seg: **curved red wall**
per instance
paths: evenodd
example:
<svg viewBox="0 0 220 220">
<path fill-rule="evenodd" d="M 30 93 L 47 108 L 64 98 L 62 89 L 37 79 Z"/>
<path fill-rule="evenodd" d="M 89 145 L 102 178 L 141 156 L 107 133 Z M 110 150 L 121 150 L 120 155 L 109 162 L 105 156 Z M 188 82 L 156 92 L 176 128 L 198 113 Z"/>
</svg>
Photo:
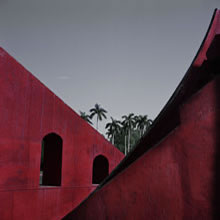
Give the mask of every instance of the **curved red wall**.
<svg viewBox="0 0 220 220">
<path fill-rule="evenodd" d="M 100 154 L 104 155 L 109 161 L 109 167 L 110 171 L 116 166 L 123 157 L 123 154 L 114 147 L 64 103 L 38 80 L 26 70 L 0 47 L 0 92 L 1 96 L 0 103 L 0 202 L 0 219 L 59 219 L 79 204 L 97 185 L 92 185 L 92 165 L 95 157 Z M 41 149 L 41 143 L 44 136 L 53 132 L 57 134 L 63 139 L 62 164 L 62 182 L 60 187 L 39 186 Z"/>
<path fill-rule="evenodd" d="M 216 105 L 215 96 L 216 80 L 197 94 L 182 107 L 181 112 L 181 124 L 172 132 L 159 144 L 149 151 L 112 179 L 110 183 L 105 185 L 86 200 L 68 216 L 64 219 L 70 219 L 79 220 L 84 219 L 93 220 L 112 219 L 119 220 L 123 219 L 130 220 L 136 219 L 140 220 L 147 219 L 157 220 L 182 219 L 213 219 L 213 207 L 215 175 L 215 170 L 213 169 L 217 147 L 217 143 L 215 135 L 216 125 Z M 218 80 L 218 86 L 220 86 L 220 80 Z M 220 116 L 220 104 L 218 112 Z"/>
<path fill-rule="evenodd" d="M 220 220 L 220 184 L 220 11 L 216 10 L 213 17 L 209 30 L 198 53 L 189 69 L 168 103 L 154 122 L 150 130 L 140 141 L 136 147 L 119 165 L 106 181 L 92 194 L 74 210 L 63 219 L 70 219 L 79 220 L 83 219 L 92 220 L 112 219 L 141 220 L 146 219 L 159 220 L 182 219 L 186 220 L 193 219 L 209 219 Z"/>
</svg>

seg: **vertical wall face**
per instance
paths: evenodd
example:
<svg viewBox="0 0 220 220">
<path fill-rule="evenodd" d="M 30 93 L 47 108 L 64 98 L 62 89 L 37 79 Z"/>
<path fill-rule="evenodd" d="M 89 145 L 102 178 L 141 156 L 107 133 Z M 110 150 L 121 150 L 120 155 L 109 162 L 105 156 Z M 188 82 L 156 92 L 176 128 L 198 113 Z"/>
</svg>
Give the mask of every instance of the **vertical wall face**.
<svg viewBox="0 0 220 220">
<path fill-rule="evenodd" d="M 56 216 L 58 219 L 63 217 L 66 213 L 72 209 L 92 191 L 96 186 L 92 184 L 92 177 L 93 161 L 96 156 L 102 154 L 109 160 L 109 172 L 115 167 L 124 156 L 91 127 L 49 90 L 33 76 L 4 51 L 0 47 L 0 119 L 1 121 L 0 130 L 0 213 L 1 219 L 52 219 Z M 43 139 L 45 144 L 44 160 L 45 164 L 41 167 L 41 159 L 42 143 Z M 39 185 L 40 177 L 40 166 L 43 171 L 43 185 Z"/>
<path fill-rule="evenodd" d="M 181 121 L 180 125 L 159 144 L 130 165 L 129 167 L 112 179 L 110 183 L 105 185 L 91 196 L 69 215 L 64 219 L 72 219 L 76 220 L 85 219 L 140 219 L 162 219 L 213 219 L 213 201 L 215 189 L 215 173 L 220 171 L 214 169 L 215 157 L 217 151 L 216 128 L 216 99 L 215 86 L 220 87 L 220 80 L 216 79 L 210 83 L 198 93 L 197 93 L 180 108 Z"/>
</svg>

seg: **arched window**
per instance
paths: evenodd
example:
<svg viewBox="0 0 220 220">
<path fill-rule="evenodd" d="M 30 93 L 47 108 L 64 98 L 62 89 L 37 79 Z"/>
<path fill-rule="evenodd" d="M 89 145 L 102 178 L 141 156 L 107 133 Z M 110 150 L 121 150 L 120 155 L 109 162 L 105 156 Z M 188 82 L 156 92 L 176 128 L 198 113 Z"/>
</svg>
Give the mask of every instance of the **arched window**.
<svg viewBox="0 0 220 220">
<path fill-rule="evenodd" d="M 109 174 L 109 164 L 107 158 L 102 155 L 97 155 L 99 156 L 96 156 L 93 162 L 93 172 L 92 183 L 95 184 L 100 184 Z"/>
<path fill-rule="evenodd" d="M 54 133 L 50 133 L 43 138 L 42 143 L 41 159 L 40 180 L 40 185 L 59 186 L 61 185 L 61 180 L 62 160 L 62 138 L 58 135 Z"/>
</svg>

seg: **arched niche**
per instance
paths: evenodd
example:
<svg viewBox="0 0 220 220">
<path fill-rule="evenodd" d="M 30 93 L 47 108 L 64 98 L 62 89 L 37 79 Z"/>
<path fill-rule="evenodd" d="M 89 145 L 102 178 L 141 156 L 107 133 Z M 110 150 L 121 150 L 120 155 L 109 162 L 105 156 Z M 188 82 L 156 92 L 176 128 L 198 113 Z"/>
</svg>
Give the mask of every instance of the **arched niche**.
<svg viewBox="0 0 220 220">
<path fill-rule="evenodd" d="M 109 164 L 108 160 L 105 156 L 101 155 L 97 155 L 99 156 L 96 156 L 93 162 L 93 168 L 92 183 L 95 184 L 100 184 L 109 174 Z"/>
<path fill-rule="evenodd" d="M 61 181 L 62 161 L 62 146 L 63 142 L 61 137 L 58 135 L 54 133 L 50 133 L 45 136 L 42 140 L 41 160 L 40 177 L 40 185 L 55 186 L 61 186 Z"/>
</svg>

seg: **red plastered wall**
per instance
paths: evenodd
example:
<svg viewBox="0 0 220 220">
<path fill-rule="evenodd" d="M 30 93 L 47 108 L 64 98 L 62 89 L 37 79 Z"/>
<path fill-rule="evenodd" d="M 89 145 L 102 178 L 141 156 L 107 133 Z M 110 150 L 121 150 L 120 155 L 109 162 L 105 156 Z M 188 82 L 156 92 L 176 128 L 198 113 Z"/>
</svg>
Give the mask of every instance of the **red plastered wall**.
<svg viewBox="0 0 220 220">
<path fill-rule="evenodd" d="M 79 204 L 89 193 L 95 189 L 96 185 L 92 185 L 92 166 L 94 158 L 101 153 L 108 159 L 110 171 L 118 164 L 123 157 L 121 153 L 81 118 L 60 99 L 2 49 L 0 47 L 0 92 L 1 96 L 0 103 L 0 202 L 0 219 L 59 219 Z M 62 183 L 60 187 L 39 186 L 41 150 L 41 144 L 44 136 L 53 132 L 57 134 L 63 139 L 62 164 Z"/>
<path fill-rule="evenodd" d="M 216 97 L 215 88 L 220 86 L 219 79 L 210 83 L 190 99 L 180 108 L 181 124 L 174 130 L 161 142 L 142 156 L 114 178 L 110 183 L 105 185 L 83 203 L 65 219 L 72 219 L 76 220 L 87 219 L 93 220 L 98 219 L 141 219 L 158 219 L 162 220 L 167 219 L 213 219 L 213 202 L 215 190 L 215 171 L 214 166 L 218 144 L 216 137 L 216 112 L 220 113 L 220 106 L 216 102 Z M 220 126 L 219 122 L 218 131 Z"/>
</svg>

